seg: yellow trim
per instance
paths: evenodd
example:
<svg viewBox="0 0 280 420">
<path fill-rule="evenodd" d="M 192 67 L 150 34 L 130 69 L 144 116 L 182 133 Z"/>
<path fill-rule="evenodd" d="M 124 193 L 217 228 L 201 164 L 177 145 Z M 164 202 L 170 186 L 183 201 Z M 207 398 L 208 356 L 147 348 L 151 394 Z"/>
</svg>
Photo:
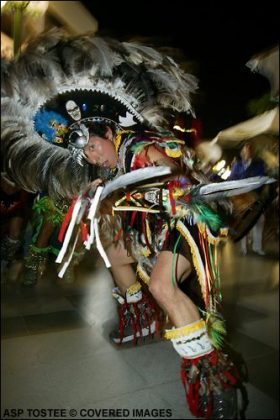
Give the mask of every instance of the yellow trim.
<svg viewBox="0 0 280 420">
<path fill-rule="evenodd" d="M 127 294 L 132 295 L 136 293 L 140 290 L 141 290 L 141 284 L 137 281 L 127 289 L 126 293 L 129 293 Z"/>
<path fill-rule="evenodd" d="M 205 285 L 206 279 L 206 275 L 204 266 L 201 257 L 199 250 L 195 242 L 190 233 L 184 224 L 180 221 L 176 224 L 176 228 L 181 234 L 190 246 L 193 262 L 198 278 L 204 301 L 206 302 Z"/>
<path fill-rule="evenodd" d="M 133 130 L 121 130 L 117 132 L 115 137 L 114 139 L 114 143 L 117 154 L 120 148 L 123 137 L 124 134 L 133 133 Z"/>
<path fill-rule="evenodd" d="M 151 254 L 151 252 L 149 248 L 147 247 L 143 247 L 142 251 L 140 252 L 142 252 L 142 256 L 147 257 L 149 257 Z"/>
<path fill-rule="evenodd" d="M 174 187 L 176 188 L 172 189 L 172 193 L 174 198 L 176 198 L 184 196 L 186 194 L 184 190 L 182 188 Z"/>
<path fill-rule="evenodd" d="M 170 157 L 176 158 L 182 156 L 182 151 L 179 149 L 174 149 L 174 150 L 170 148 L 166 147 L 165 150 L 166 155 Z"/>
<path fill-rule="evenodd" d="M 137 192 L 137 190 L 134 190 L 134 191 L 130 193 L 129 200 L 134 203 L 136 207 L 140 207 L 142 205 L 138 203 L 133 197 L 134 194 L 141 194 L 141 197 L 139 198 L 142 198 L 142 194 Z M 127 200 L 126 193 L 124 196 L 117 201 L 115 202 L 115 206 L 118 207 L 123 201 Z"/>
<path fill-rule="evenodd" d="M 145 220 L 146 232 L 149 243 L 151 243 L 152 237 L 150 226 L 148 221 L 146 217 Z"/>
<path fill-rule="evenodd" d="M 229 228 L 225 227 L 224 228 L 220 228 L 220 232 L 221 236 L 225 237 L 228 236 L 229 230 Z M 224 239 L 223 237 L 222 239 Z"/>
<path fill-rule="evenodd" d="M 165 331 L 164 338 L 169 340 L 184 337 L 203 328 L 206 328 L 206 324 L 204 320 L 200 319 L 199 321 L 196 321 L 186 326 Z"/>
<path fill-rule="evenodd" d="M 137 269 L 136 272 L 138 276 L 139 274 L 140 279 L 146 284 L 148 285 L 150 280 L 150 277 L 148 275 L 141 266 L 140 264 L 137 265 Z"/>
<path fill-rule="evenodd" d="M 198 222 L 197 224 L 200 232 L 203 236 L 204 238 L 208 240 L 208 242 L 212 244 L 212 245 L 216 245 L 217 244 L 228 235 L 228 231 L 229 229 L 225 227 L 219 229 L 219 236 L 214 236 L 206 224 L 202 222 Z M 206 235 L 207 233 L 207 237 Z"/>
<path fill-rule="evenodd" d="M 114 138 L 114 143 L 116 151 L 117 152 L 118 152 L 121 142 L 122 138 L 122 134 L 121 132 L 117 132 L 116 135 L 115 140 Z"/>
<path fill-rule="evenodd" d="M 211 232 L 205 223 L 201 222 L 198 222 L 197 224 L 200 232 L 204 238 L 205 240 L 206 238 L 208 242 L 213 245 L 217 245 L 220 241 L 221 238 L 219 237 L 215 237 Z"/>
<path fill-rule="evenodd" d="M 115 212 L 118 211 L 132 211 L 136 210 L 141 212 L 152 213 L 160 213 L 160 210 L 156 210 L 154 209 L 141 207 L 133 206 L 119 206 L 117 207 L 113 207 L 113 209 Z"/>
</svg>

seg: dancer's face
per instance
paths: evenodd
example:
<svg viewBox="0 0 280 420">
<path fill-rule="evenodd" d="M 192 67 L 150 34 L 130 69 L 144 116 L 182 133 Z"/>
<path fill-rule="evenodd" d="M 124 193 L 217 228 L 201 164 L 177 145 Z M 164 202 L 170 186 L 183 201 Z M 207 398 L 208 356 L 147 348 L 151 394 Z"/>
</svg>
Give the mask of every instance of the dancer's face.
<svg viewBox="0 0 280 420">
<path fill-rule="evenodd" d="M 84 148 L 84 152 L 86 159 L 89 163 L 107 168 L 115 168 L 117 164 L 117 156 L 115 148 L 113 141 L 113 136 L 112 132 L 109 128 L 106 133 L 104 138 L 97 136 L 91 136 L 88 143 Z"/>
</svg>

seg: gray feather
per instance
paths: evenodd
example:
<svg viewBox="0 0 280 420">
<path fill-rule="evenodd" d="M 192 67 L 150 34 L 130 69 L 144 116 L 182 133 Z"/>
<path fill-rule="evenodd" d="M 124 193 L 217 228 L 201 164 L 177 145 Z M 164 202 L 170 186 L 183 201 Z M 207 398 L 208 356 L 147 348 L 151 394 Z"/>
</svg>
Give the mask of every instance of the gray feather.
<svg viewBox="0 0 280 420">
<path fill-rule="evenodd" d="M 216 183 L 211 183 L 206 185 L 195 187 L 192 192 L 192 196 L 200 199 L 205 201 L 218 200 L 228 197 L 243 194 L 251 191 L 255 189 L 259 188 L 263 185 L 268 184 L 275 182 L 276 179 L 265 176 L 259 176 L 257 177 L 252 177 L 240 180 L 227 181 Z"/>
<path fill-rule="evenodd" d="M 153 179 L 171 174 L 171 168 L 163 166 L 159 166 L 157 167 L 151 167 L 140 169 L 135 170 L 129 173 L 122 175 L 111 181 L 107 182 L 101 194 L 100 199 L 102 200 L 106 198 L 110 194 L 115 191 L 124 188 L 124 190 L 127 186 L 139 183 L 148 179 Z"/>
</svg>

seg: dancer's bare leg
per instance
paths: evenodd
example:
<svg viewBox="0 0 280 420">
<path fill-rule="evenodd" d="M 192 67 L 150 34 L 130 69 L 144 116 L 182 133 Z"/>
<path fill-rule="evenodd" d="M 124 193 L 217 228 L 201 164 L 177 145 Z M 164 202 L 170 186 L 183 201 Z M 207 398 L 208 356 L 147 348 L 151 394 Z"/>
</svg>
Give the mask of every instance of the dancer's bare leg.
<svg viewBox="0 0 280 420">
<path fill-rule="evenodd" d="M 33 286 L 37 284 L 38 280 L 45 270 L 46 266 L 46 263 L 49 251 L 49 242 L 52 234 L 56 226 L 46 217 L 44 217 L 42 225 L 36 241 L 35 243 L 30 245 L 28 254 L 26 258 L 25 265 L 24 279 L 22 284 L 25 286 Z"/>
<path fill-rule="evenodd" d="M 49 245 L 49 240 L 55 228 L 55 225 L 46 218 L 44 218 L 42 226 L 40 232 L 36 241 L 35 246 L 39 248 L 43 248 Z"/>
<path fill-rule="evenodd" d="M 123 244 L 119 242 L 118 246 L 112 245 L 106 251 L 112 265 L 111 270 L 115 283 L 118 287 L 113 289 L 113 295 L 118 303 L 119 326 L 110 333 L 110 338 L 114 343 L 119 344 L 127 342 L 135 341 L 140 337 L 144 337 L 155 333 L 159 320 L 160 313 L 149 293 L 143 289 L 141 284 L 137 279 L 136 274 L 132 265 L 135 261 L 132 257 L 128 256 Z"/>
<path fill-rule="evenodd" d="M 106 251 L 107 254 L 112 266 L 111 268 L 111 272 L 113 276 L 114 280 L 119 289 L 124 296 L 128 288 L 133 285 L 136 281 L 136 275 L 133 269 L 132 265 L 135 261 L 132 257 L 127 255 L 127 252 L 122 242 L 120 242 L 116 245 L 114 244 L 109 247 Z"/>
<path fill-rule="evenodd" d="M 164 251 L 159 254 L 150 279 L 149 289 L 155 299 L 165 312 L 168 314 L 169 318 L 176 327 L 181 327 L 201 319 L 195 304 L 191 300 L 190 298 L 179 289 L 178 284 L 172 284 L 172 266 L 174 255 L 171 251 Z M 179 283 L 187 278 L 191 272 L 191 264 L 186 258 L 181 255 L 177 254 L 176 273 L 177 282 Z"/>
</svg>

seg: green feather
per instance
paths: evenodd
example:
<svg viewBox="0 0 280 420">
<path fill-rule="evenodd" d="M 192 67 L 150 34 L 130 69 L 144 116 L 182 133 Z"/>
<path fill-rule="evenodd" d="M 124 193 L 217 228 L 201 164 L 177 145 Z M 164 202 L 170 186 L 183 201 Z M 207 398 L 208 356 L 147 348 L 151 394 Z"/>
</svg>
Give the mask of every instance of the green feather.
<svg viewBox="0 0 280 420">
<path fill-rule="evenodd" d="M 210 208 L 204 204 L 200 203 L 193 203 L 192 205 L 194 209 L 194 211 L 198 213 L 199 214 L 198 219 L 198 221 L 203 222 L 213 231 L 217 231 L 222 227 L 223 223 L 219 215 L 216 213 Z"/>
<path fill-rule="evenodd" d="M 221 316 L 219 314 L 207 313 L 206 320 L 206 325 L 209 338 L 215 348 L 221 349 L 223 346 L 226 334 L 226 331 L 225 322 Z"/>
</svg>

